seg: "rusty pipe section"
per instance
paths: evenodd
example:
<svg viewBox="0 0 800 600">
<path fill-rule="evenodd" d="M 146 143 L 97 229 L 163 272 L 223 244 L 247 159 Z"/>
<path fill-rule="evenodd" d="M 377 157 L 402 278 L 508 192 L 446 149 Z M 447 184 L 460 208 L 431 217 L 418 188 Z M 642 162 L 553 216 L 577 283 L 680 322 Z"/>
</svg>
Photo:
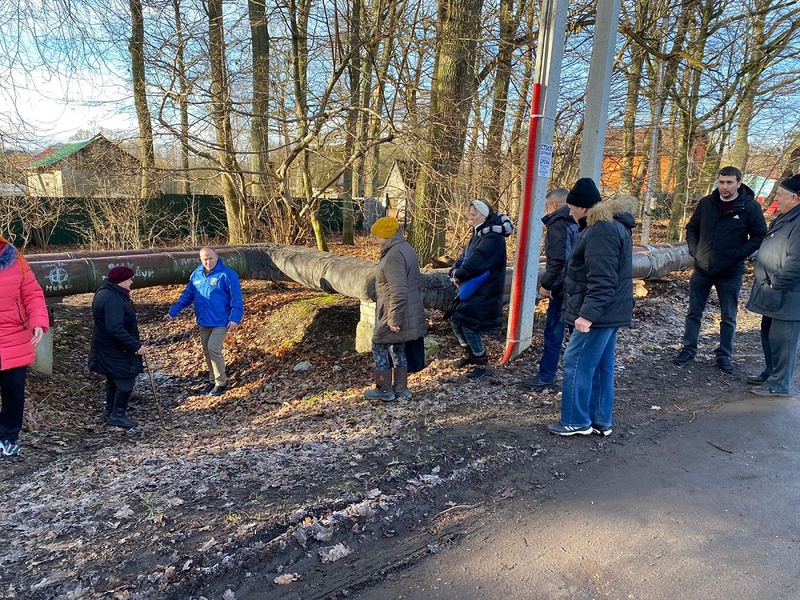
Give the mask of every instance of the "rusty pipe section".
<svg viewBox="0 0 800 600">
<path fill-rule="evenodd" d="M 336 293 L 364 300 L 374 299 L 374 263 L 364 259 L 333 254 L 303 247 L 274 244 L 215 247 L 219 256 L 244 279 L 262 279 L 297 283 L 307 288 L 329 293 Z M 171 250 L 134 251 L 110 254 L 102 252 L 78 253 L 51 255 L 31 255 L 27 257 L 33 271 L 48 298 L 95 292 L 111 268 L 122 264 L 135 270 L 134 288 L 186 284 L 191 273 L 199 264 L 197 249 L 175 251 Z M 685 243 L 636 248 L 633 257 L 633 277 L 639 279 L 658 278 L 674 270 L 684 270 L 693 264 Z M 455 294 L 455 289 L 447 276 L 448 269 L 424 269 L 422 275 L 423 300 L 426 307 L 445 309 Z M 513 272 L 512 268 L 507 270 L 506 287 L 508 292 Z"/>
</svg>

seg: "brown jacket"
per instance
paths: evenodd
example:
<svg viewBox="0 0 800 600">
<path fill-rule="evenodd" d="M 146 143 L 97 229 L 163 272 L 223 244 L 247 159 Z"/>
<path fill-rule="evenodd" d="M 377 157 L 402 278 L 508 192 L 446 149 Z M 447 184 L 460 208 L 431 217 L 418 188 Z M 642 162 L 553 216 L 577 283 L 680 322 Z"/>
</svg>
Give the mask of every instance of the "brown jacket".
<svg viewBox="0 0 800 600">
<path fill-rule="evenodd" d="M 417 254 L 403 237 L 402 233 L 398 232 L 392 237 L 381 251 L 381 257 L 376 267 L 376 323 L 373 336 L 373 344 L 395 344 L 414 340 L 426 334 L 427 326 L 420 288 L 420 274 Z M 400 332 L 394 333 L 390 330 L 390 326 L 400 327 Z"/>
</svg>

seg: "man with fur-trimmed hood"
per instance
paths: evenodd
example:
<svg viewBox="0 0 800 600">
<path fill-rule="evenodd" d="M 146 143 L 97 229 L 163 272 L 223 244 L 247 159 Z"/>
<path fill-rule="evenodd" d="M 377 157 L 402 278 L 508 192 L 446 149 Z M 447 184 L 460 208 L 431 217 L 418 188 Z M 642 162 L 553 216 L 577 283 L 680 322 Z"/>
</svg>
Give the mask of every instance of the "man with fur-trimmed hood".
<svg viewBox="0 0 800 600">
<path fill-rule="evenodd" d="M 562 320 L 575 327 L 564 355 L 561 421 L 548 426 L 549 432 L 563 436 L 597 434 L 605 436 L 611 433 L 614 393 L 615 342 L 618 328 L 630 324 L 633 306 L 632 257 L 632 230 L 636 224 L 633 215 L 635 203 L 632 198 L 624 196 L 604 202 L 594 181 L 590 178 L 580 178 L 567 195 L 570 213 L 579 226 L 579 233 L 566 269 Z"/>
</svg>

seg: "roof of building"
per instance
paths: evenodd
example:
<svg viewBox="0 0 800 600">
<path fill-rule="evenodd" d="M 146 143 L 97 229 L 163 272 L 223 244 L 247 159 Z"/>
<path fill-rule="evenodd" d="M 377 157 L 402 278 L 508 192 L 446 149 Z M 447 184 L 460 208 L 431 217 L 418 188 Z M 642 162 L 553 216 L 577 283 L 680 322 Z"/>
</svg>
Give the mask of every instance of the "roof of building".
<svg viewBox="0 0 800 600">
<path fill-rule="evenodd" d="M 31 158 L 20 163 L 18 166 L 22 168 L 38 168 L 53 165 L 66 158 L 79 152 L 92 143 L 105 138 L 101 135 L 97 135 L 92 138 L 84 140 L 55 145 L 45 150 L 39 154 Z"/>
<path fill-rule="evenodd" d="M 404 186 L 409 190 L 413 190 L 416 186 L 417 177 L 418 177 L 420 169 L 420 164 L 418 161 L 399 159 L 394 159 L 393 168 L 397 167 Z M 382 188 L 386 188 L 392 173 L 392 168 L 390 170 Z"/>
</svg>

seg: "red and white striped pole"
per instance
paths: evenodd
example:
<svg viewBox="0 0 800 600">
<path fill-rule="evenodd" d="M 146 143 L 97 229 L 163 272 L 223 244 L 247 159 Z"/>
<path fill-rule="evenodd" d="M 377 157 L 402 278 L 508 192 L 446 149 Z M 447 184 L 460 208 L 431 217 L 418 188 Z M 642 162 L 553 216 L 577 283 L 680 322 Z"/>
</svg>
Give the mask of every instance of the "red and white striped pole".
<svg viewBox="0 0 800 600">
<path fill-rule="evenodd" d="M 530 346 L 533 327 L 533 318 L 538 287 L 538 272 L 542 233 L 541 219 L 544 215 L 546 194 L 552 157 L 554 126 L 563 56 L 567 18 L 568 0 L 543 0 L 541 11 L 540 26 L 533 86 L 522 199 L 518 218 L 517 241 L 505 353 L 501 362 L 505 363 L 513 359 Z"/>
</svg>

